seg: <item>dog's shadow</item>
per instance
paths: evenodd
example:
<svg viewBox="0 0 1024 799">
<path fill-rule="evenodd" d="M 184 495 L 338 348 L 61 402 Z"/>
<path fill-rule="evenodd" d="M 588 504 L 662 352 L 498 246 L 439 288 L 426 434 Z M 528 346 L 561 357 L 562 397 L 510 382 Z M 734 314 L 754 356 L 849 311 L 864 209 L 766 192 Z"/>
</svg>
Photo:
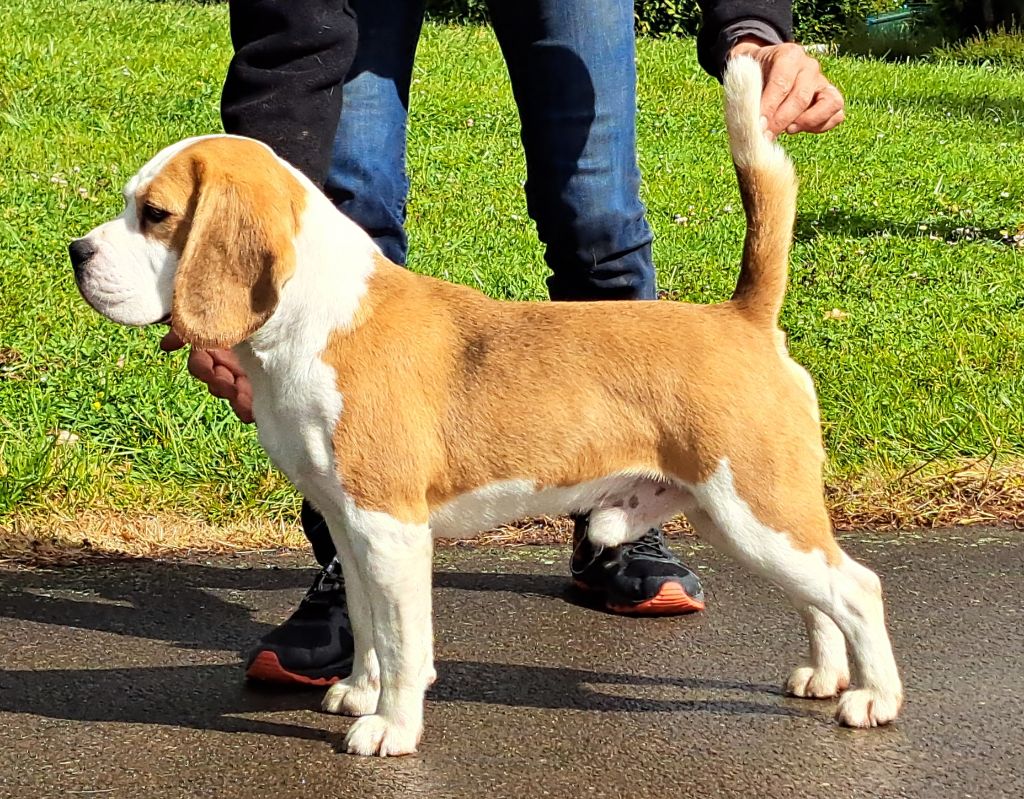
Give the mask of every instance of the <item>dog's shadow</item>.
<svg viewBox="0 0 1024 799">
<path fill-rule="evenodd" d="M 71 570 L 0 572 L 0 617 L 54 625 L 57 637 L 66 634 L 61 628 L 81 628 L 135 638 L 165 641 L 186 649 L 243 651 L 270 627 L 253 619 L 251 608 L 232 592 L 287 589 L 302 592 L 310 573 L 299 570 L 248 570 L 178 563 L 146 563 Z M 108 643 L 112 667 L 105 669 L 102 654 L 87 657 L 72 650 L 68 656 L 75 668 L 55 658 L 67 650 L 64 644 L 38 644 L 39 660 L 30 668 L 0 668 L 0 711 L 76 721 L 141 723 L 226 732 L 242 732 L 316 740 L 330 738 L 333 725 L 261 719 L 253 715 L 318 709 L 320 691 L 258 689 L 243 683 L 241 662 L 205 664 L 183 665 L 121 665 L 127 658 L 115 639 Z M 724 681 L 615 673 L 555 667 L 441 659 L 437 664 L 438 680 L 428 695 L 428 702 L 485 704 L 536 709 L 573 709 L 600 712 L 695 712 L 716 714 L 809 715 L 807 711 L 778 704 L 776 687 Z M 545 575 L 438 572 L 435 585 L 458 590 L 506 591 L 552 597 L 564 596 L 564 578 Z M 22 653 L 35 644 L 21 636 L 45 634 L 43 628 L 21 628 L 12 640 Z"/>
</svg>

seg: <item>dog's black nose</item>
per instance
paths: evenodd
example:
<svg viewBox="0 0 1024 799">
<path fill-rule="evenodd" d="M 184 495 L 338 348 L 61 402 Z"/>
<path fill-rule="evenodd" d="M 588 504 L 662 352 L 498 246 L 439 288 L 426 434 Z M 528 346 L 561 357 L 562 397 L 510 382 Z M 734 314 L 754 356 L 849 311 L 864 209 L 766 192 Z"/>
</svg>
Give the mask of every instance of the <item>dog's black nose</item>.
<svg viewBox="0 0 1024 799">
<path fill-rule="evenodd" d="M 87 239 L 81 238 L 71 242 L 68 248 L 69 255 L 75 274 L 79 273 L 84 266 L 96 253 L 96 247 L 90 243 Z"/>
</svg>

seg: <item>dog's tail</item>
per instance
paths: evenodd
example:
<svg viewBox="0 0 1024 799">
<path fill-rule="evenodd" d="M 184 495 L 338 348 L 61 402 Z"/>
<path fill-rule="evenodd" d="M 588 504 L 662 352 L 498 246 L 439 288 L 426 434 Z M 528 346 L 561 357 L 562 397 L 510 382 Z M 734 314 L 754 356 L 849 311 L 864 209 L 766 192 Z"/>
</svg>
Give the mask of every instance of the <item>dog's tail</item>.
<svg viewBox="0 0 1024 799">
<path fill-rule="evenodd" d="M 760 65 L 749 57 L 741 56 L 730 60 L 724 77 L 725 109 L 731 152 L 738 178 L 747 225 L 740 276 L 731 301 L 751 319 L 770 326 L 776 325 L 786 288 L 789 256 L 795 213 L 797 183 L 792 163 L 778 144 L 769 141 L 761 125 L 760 105 L 763 79 Z"/>
</svg>

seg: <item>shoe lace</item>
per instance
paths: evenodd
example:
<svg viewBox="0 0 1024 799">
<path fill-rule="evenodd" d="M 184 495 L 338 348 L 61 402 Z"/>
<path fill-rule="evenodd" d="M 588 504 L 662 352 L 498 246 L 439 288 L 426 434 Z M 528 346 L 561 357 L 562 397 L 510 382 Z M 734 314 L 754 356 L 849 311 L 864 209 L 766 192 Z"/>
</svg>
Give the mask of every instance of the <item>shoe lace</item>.
<svg viewBox="0 0 1024 799">
<path fill-rule="evenodd" d="M 594 544 L 590 542 L 586 535 L 582 535 L 574 543 L 573 549 L 570 558 L 570 572 L 573 574 L 581 574 L 602 555 L 605 548 Z"/>
<path fill-rule="evenodd" d="M 317 575 L 312 585 L 305 595 L 304 601 L 328 601 L 339 592 L 344 593 L 345 587 L 341 564 L 336 556 L 327 566 L 323 567 Z"/>
<path fill-rule="evenodd" d="M 673 557 L 665 545 L 662 532 L 658 529 L 652 528 L 634 542 L 624 545 L 628 550 L 630 555 L 634 557 L 639 556 L 652 560 L 663 561 L 672 561 Z"/>
</svg>

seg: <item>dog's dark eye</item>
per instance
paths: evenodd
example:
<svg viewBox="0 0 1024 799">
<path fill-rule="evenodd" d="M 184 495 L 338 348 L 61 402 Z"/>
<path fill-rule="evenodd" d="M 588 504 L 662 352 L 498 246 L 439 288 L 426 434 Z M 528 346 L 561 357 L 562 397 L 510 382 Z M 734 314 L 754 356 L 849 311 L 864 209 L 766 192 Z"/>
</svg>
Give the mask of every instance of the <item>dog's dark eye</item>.
<svg viewBox="0 0 1024 799">
<path fill-rule="evenodd" d="M 142 214 L 144 221 L 152 223 L 158 223 L 164 220 L 170 215 L 169 211 L 157 207 L 147 202 L 143 207 Z"/>
</svg>

